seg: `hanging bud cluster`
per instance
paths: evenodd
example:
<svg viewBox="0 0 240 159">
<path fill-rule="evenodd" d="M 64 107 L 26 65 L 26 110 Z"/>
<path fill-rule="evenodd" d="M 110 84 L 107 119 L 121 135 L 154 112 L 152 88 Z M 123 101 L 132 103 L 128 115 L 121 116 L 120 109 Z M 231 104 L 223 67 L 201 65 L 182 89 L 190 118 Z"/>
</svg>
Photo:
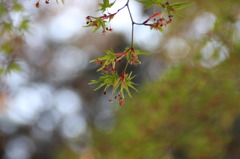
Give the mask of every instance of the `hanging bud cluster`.
<svg viewBox="0 0 240 159">
<path fill-rule="evenodd" d="M 171 14 L 177 10 L 175 9 L 171 6 L 170 6 L 169 2 L 165 2 L 167 3 L 163 4 L 162 3 L 163 9 L 164 7 L 167 12 L 168 16 L 164 16 L 164 13 L 161 11 L 157 12 L 152 15 L 146 20 L 142 23 L 137 23 L 135 24 L 142 25 L 150 26 L 151 29 L 160 30 L 158 31 L 163 31 L 163 27 L 167 27 L 168 25 L 172 23 L 173 19 L 173 14 Z M 151 20 L 153 20 L 153 23 L 147 23 Z"/>
<path fill-rule="evenodd" d="M 114 100 L 118 100 L 119 105 L 122 106 L 124 105 L 124 94 L 128 94 L 129 97 L 131 97 L 130 88 L 136 91 L 138 90 L 133 86 L 136 84 L 131 81 L 136 76 L 132 76 L 132 72 L 128 74 L 126 73 L 128 65 L 138 65 L 142 63 L 138 60 L 138 56 L 145 53 L 138 50 L 134 48 L 134 25 L 141 25 L 150 27 L 152 29 L 163 31 L 163 27 L 166 27 L 173 22 L 173 15 L 176 10 L 182 9 L 191 4 L 187 2 L 179 2 L 171 4 L 168 2 L 162 4 L 162 0 L 143 0 L 137 1 L 144 4 L 148 8 L 152 6 L 158 6 L 163 9 L 149 16 L 144 22 L 140 23 L 136 23 L 133 18 L 129 4 L 129 0 L 128 0 L 126 4 L 115 12 L 114 14 L 108 13 L 98 17 L 86 16 L 86 27 L 94 27 L 93 33 L 102 27 L 102 34 L 104 35 L 108 32 L 113 30 L 110 26 L 110 22 L 115 16 L 119 12 L 125 8 L 127 8 L 132 24 L 132 37 L 131 46 L 126 48 L 125 51 L 116 53 L 112 50 L 107 50 L 106 55 L 90 61 L 91 62 L 95 62 L 96 64 L 102 66 L 96 71 L 101 71 L 101 75 L 98 80 L 93 80 L 88 84 L 95 84 L 99 83 L 99 86 L 94 90 L 97 90 L 103 87 L 104 89 L 104 95 L 106 95 L 109 88 L 113 89 L 112 90 L 112 98 L 108 100 L 112 104 Z M 110 0 L 103 0 L 103 3 L 99 3 L 100 8 L 99 10 L 103 13 L 113 6 L 116 0 L 110 4 Z M 126 65 L 124 70 L 119 74 L 116 68 L 117 62 L 124 61 L 122 60 L 126 61 Z"/>
<path fill-rule="evenodd" d="M 99 80 L 91 80 L 93 81 L 89 84 L 93 84 L 101 82 L 100 86 L 96 89 L 96 90 L 104 86 L 105 86 L 104 93 L 102 94 L 106 95 L 109 87 L 112 86 L 113 90 L 112 91 L 112 95 L 115 96 L 108 100 L 111 104 L 114 100 L 118 100 L 119 105 L 122 106 L 124 105 L 124 92 L 126 92 L 131 98 L 130 90 L 129 92 L 129 87 L 137 91 L 135 87 L 133 86 L 135 85 L 131 80 L 135 77 L 133 76 L 132 78 L 131 73 L 127 74 L 125 69 L 120 75 L 119 75 L 116 69 L 117 62 L 121 62 L 122 60 L 126 60 L 128 64 L 133 65 L 137 65 L 142 63 L 138 60 L 138 55 L 143 53 L 133 48 L 125 48 L 127 49 L 123 52 L 114 53 L 114 51 L 112 50 L 106 51 L 107 55 L 98 58 L 94 60 L 89 61 L 91 62 L 95 62 L 96 64 L 102 66 L 97 71 L 101 71 L 102 75 Z M 118 92 L 117 94 L 114 92 Z"/>
<path fill-rule="evenodd" d="M 109 14 L 104 14 L 103 16 L 97 17 L 87 16 L 86 19 L 86 24 L 88 25 L 84 27 L 94 27 L 94 31 L 93 32 L 97 31 L 100 28 L 102 28 L 102 35 L 104 35 L 108 32 L 110 32 L 114 29 L 111 28 L 110 22 L 114 17 L 116 13 L 112 14 L 108 13 Z"/>
</svg>

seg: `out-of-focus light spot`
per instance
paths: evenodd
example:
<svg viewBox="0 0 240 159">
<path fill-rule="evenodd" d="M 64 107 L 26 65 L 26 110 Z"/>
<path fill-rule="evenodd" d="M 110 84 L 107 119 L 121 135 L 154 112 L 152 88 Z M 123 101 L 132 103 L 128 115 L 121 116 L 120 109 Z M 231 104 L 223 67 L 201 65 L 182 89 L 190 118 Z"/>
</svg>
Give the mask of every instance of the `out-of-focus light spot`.
<svg viewBox="0 0 240 159">
<path fill-rule="evenodd" d="M 144 49 L 151 50 L 157 49 L 155 48 L 158 47 L 160 43 L 163 38 L 163 35 L 165 34 L 158 32 L 160 31 L 153 30 L 149 30 L 151 29 L 146 27 L 140 26 L 136 26 L 135 29 L 135 42 Z"/>
<path fill-rule="evenodd" d="M 37 125 L 32 126 L 31 129 L 31 133 L 34 138 L 40 141 L 47 141 L 47 142 L 51 140 L 54 130 L 58 130 L 58 126 L 61 121 L 62 123 L 62 119 L 63 115 L 57 111 L 56 111 L 55 107 L 52 107 L 49 111 L 49 109 L 42 113 L 41 113 L 39 118 L 36 124 Z"/>
<path fill-rule="evenodd" d="M 180 38 L 178 38 L 174 37 L 174 38 L 169 39 L 166 45 L 165 46 L 166 49 L 168 54 L 167 54 L 170 58 L 174 60 L 179 59 L 184 58 L 189 54 L 190 48 L 186 41 Z"/>
<path fill-rule="evenodd" d="M 206 12 L 204 13 L 203 13 L 199 16 L 194 19 L 192 25 L 191 23 L 190 28 L 188 32 L 189 37 L 190 37 L 194 39 L 196 39 L 200 38 L 205 34 L 212 30 L 214 26 L 216 20 L 216 16 L 215 15 L 211 13 Z"/>
<path fill-rule="evenodd" d="M 57 92 L 55 98 L 55 104 L 56 108 L 61 114 L 66 115 L 70 115 L 77 112 L 81 111 L 82 107 L 82 102 L 79 95 L 73 91 L 68 89 L 62 89 Z"/>
<path fill-rule="evenodd" d="M 238 21 L 234 24 L 235 30 L 235 34 L 233 36 L 233 40 L 237 42 L 239 42 L 240 40 L 240 20 Z"/>
<path fill-rule="evenodd" d="M 31 87 L 23 87 L 16 92 L 8 101 L 9 108 L 7 111 L 7 113 L 10 119 L 11 119 L 17 123 L 22 124 L 32 124 L 37 118 L 40 112 L 52 105 L 48 105 L 51 100 L 51 93 L 48 87 L 44 87 L 43 85 L 34 85 Z"/>
<path fill-rule="evenodd" d="M 71 115 L 65 118 L 62 125 L 62 133 L 65 137 L 70 138 L 76 138 L 80 136 L 81 134 L 85 133 L 87 129 L 87 125 L 85 119 L 82 117 L 76 114 L 72 115 Z"/>
<path fill-rule="evenodd" d="M 35 147 L 33 142 L 30 138 L 23 136 L 19 137 L 14 138 L 7 143 L 6 148 L 6 152 L 5 157 L 8 159 L 30 159 L 32 154 L 35 150 Z"/>
<path fill-rule="evenodd" d="M 25 36 L 25 40 L 28 45 L 29 48 L 37 48 L 41 50 L 45 49 L 43 48 L 45 47 L 42 47 L 45 43 L 48 35 L 46 29 L 44 29 L 46 24 L 44 24 L 32 23 L 31 26 L 31 30 L 30 28 L 31 32 L 30 33 L 26 33 Z M 34 57 L 36 54 L 32 52 L 28 52 L 28 56 L 32 57 L 30 58 L 36 58 Z"/>
<path fill-rule="evenodd" d="M 222 45 L 220 42 L 213 40 L 209 42 L 208 42 L 202 50 L 201 53 L 202 53 L 202 57 L 201 64 L 206 67 L 212 67 L 217 65 L 223 61 L 229 56 L 229 52 L 226 46 Z"/>
<path fill-rule="evenodd" d="M 55 120 L 54 122 L 54 118 L 53 115 L 49 112 L 44 113 L 42 114 L 37 122 L 38 127 L 47 132 L 49 132 L 53 131 L 56 127 L 57 126 Z"/>
<path fill-rule="evenodd" d="M 36 115 L 37 115 L 40 109 L 42 104 L 43 104 L 39 95 L 37 91 L 36 93 L 33 89 L 29 88 L 21 88 L 23 89 L 19 91 L 14 98 L 9 101 L 9 105 L 8 114 L 13 120 L 22 124 L 30 124 L 36 119 Z"/>
<path fill-rule="evenodd" d="M 65 10 L 62 12 L 56 17 L 51 21 L 49 29 L 50 37 L 55 40 L 59 41 L 60 40 L 64 40 L 68 39 L 72 36 L 74 35 L 78 32 L 80 32 L 80 29 L 82 26 L 81 20 L 78 18 L 81 16 L 81 12 L 79 9 L 79 8 L 72 7 Z"/>
<path fill-rule="evenodd" d="M 72 47 L 65 47 L 67 48 L 63 48 L 56 53 L 54 58 L 52 62 L 52 67 L 51 72 L 54 79 L 55 80 L 67 80 L 73 78 L 78 72 L 86 67 L 88 63 L 88 59 L 87 55 L 80 50 L 76 48 Z"/>
</svg>

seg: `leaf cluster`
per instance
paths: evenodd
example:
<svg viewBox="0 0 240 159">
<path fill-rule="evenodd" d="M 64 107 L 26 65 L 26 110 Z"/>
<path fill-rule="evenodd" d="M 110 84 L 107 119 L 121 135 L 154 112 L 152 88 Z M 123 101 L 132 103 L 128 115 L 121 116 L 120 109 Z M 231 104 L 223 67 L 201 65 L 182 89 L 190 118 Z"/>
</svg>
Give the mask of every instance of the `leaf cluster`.
<svg viewBox="0 0 240 159">
<path fill-rule="evenodd" d="M 104 87 L 104 91 L 108 91 L 106 90 L 110 87 L 112 87 L 112 94 L 115 94 L 118 90 L 118 93 L 117 94 L 122 96 L 124 99 L 124 92 L 126 92 L 127 93 L 129 97 L 131 97 L 131 93 L 130 92 L 129 87 L 136 91 L 139 91 L 133 86 L 136 85 L 132 80 L 135 76 L 132 76 L 132 72 L 128 74 L 123 73 L 120 77 L 116 71 L 116 73 L 110 74 L 101 74 L 101 76 L 96 80 L 90 80 L 92 81 L 88 84 L 95 84 L 100 83 L 100 85 L 96 88 L 93 90 L 98 90 L 103 87 Z"/>
<path fill-rule="evenodd" d="M 101 28 L 104 30 L 105 30 L 106 26 L 106 22 L 108 22 L 99 17 L 90 17 L 94 20 L 92 21 L 87 25 L 83 27 L 94 27 L 93 34 L 95 32 Z"/>
<path fill-rule="evenodd" d="M 100 79 L 94 80 L 90 80 L 92 81 L 88 84 L 95 84 L 100 83 L 100 85 L 96 88 L 94 89 L 95 91 L 103 87 L 104 87 L 104 91 L 106 91 L 110 86 L 114 86 L 115 82 L 118 78 L 119 77 L 117 73 L 113 73 L 115 74 L 101 74 L 103 75 L 98 78 Z"/>
<path fill-rule="evenodd" d="M 106 50 L 106 55 L 90 61 L 90 62 L 94 62 L 99 65 L 103 65 L 96 71 L 102 71 L 101 75 L 98 80 L 93 80 L 88 84 L 95 84 L 100 83 L 98 87 L 94 90 L 97 90 L 103 87 L 104 87 L 104 91 L 106 92 L 109 87 L 112 87 L 112 94 L 117 94 L 122 96 L 120 97 L 124 99 L 124 94 L 128 94 L 129 98 L 131 95 L 129 88 L 133 89 L 133 90 L 137 91 L 137 89 L 133 86 L 136 85 L 132 80 L 135 76 L 132 76 L 132 72 L 128 74 L 127 74 L 125 69 L 120 76 L 115 69 L 115 67 L 117 62 L 121 62 L 122 59 L 126 59 L 127 63 L 127 64 L 134 65 L 140 64 L 142 63 L 138 60 L 138 56 L 144 54 L 148 54 L 144 52 L 130 47 L 127 47 L 124 52 L 115 53 L 113 50 Z"/>
<path fill-rule="evenodd" d="M 114 51 L 112 50 L 105 50 L 106 54 L 106 55 L 90 61 L 91 62 L 103 61 L 104 63 L 102 65 L 97 71 L 102 71 L 106 66 L 111 65 L 112 65 L 113 68 L 115 68 L 115 64 L 116 60 L 117 57 L 114 55 Z"/>
</svg>

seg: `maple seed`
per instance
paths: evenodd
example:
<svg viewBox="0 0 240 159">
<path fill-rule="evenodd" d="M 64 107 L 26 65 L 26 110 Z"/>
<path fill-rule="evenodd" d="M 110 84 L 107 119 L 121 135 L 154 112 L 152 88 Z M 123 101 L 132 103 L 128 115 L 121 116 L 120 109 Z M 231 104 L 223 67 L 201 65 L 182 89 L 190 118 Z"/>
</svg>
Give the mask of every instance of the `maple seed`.
<svg viewBox="0 0 240 159">
<path fill-rule="evenodd" d="M 106 95 L 108 93 L 106 91 L 102 94 Z"/>
</svg>

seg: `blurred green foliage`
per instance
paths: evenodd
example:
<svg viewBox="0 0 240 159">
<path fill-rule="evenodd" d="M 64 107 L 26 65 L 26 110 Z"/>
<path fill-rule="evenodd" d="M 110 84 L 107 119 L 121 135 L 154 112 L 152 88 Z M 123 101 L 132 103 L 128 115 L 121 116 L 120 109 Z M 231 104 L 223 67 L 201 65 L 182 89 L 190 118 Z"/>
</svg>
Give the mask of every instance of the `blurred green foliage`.
<svg viewBox="0 0 240 159">
<path fill-rule="evenodd" d="M 18 54 L 22 53 L 21 52 L 21 48 L 24 40 L 23 39 L 22 35 L 29 30 L 29 20 L 24 16 L 19 16 L 21 17 L 21 21 L 19 25 L 14 24 L 14 22 L 12 14 L 18 14 L 20 15 L 25 12 L 24 8 L 20 2 L 17 0 L 13 0 L 15 1 L 6 1 L 0 2 L 0 17 L 1 15 L 0 24 L 0 58 L 1 56 L 0 65 L 0 78 L 4 77 L 6 74 L 11 72 L 12 71 L 19 71 L 21 68 L 16 59 Z"/>
<path fill-rule="evenodd" d="M 239 82 L 234 76 L 239 72 L 235 67 L 240 68 L 238 63 L 234 66 L 227 67 L 227 62 L 213 69 L 199 69 L 183 65 L 171 69 L 160 81 L 149 84 L 143 89 L 139 95 L 129 102 L 125 108 L 121 109 L 118 116 L 119 120 L 115 130 L 112 134 L 103 134 L 97 133 L 95 137 L 96 141 L 95 145 L 104 158 L 133 158 L 152 159 L 161 158 L 163 159 L 174 158 L 170 156 L 177 151 L 181 151 L 190 158 L 200 159 L 205 158 L 220 158 L 227 154 L 227 146 L 231 138 L 229 131 L 236 116 L 240 114 L 239 107 L 239 103 L 240 89 Z"/>
</svg>

